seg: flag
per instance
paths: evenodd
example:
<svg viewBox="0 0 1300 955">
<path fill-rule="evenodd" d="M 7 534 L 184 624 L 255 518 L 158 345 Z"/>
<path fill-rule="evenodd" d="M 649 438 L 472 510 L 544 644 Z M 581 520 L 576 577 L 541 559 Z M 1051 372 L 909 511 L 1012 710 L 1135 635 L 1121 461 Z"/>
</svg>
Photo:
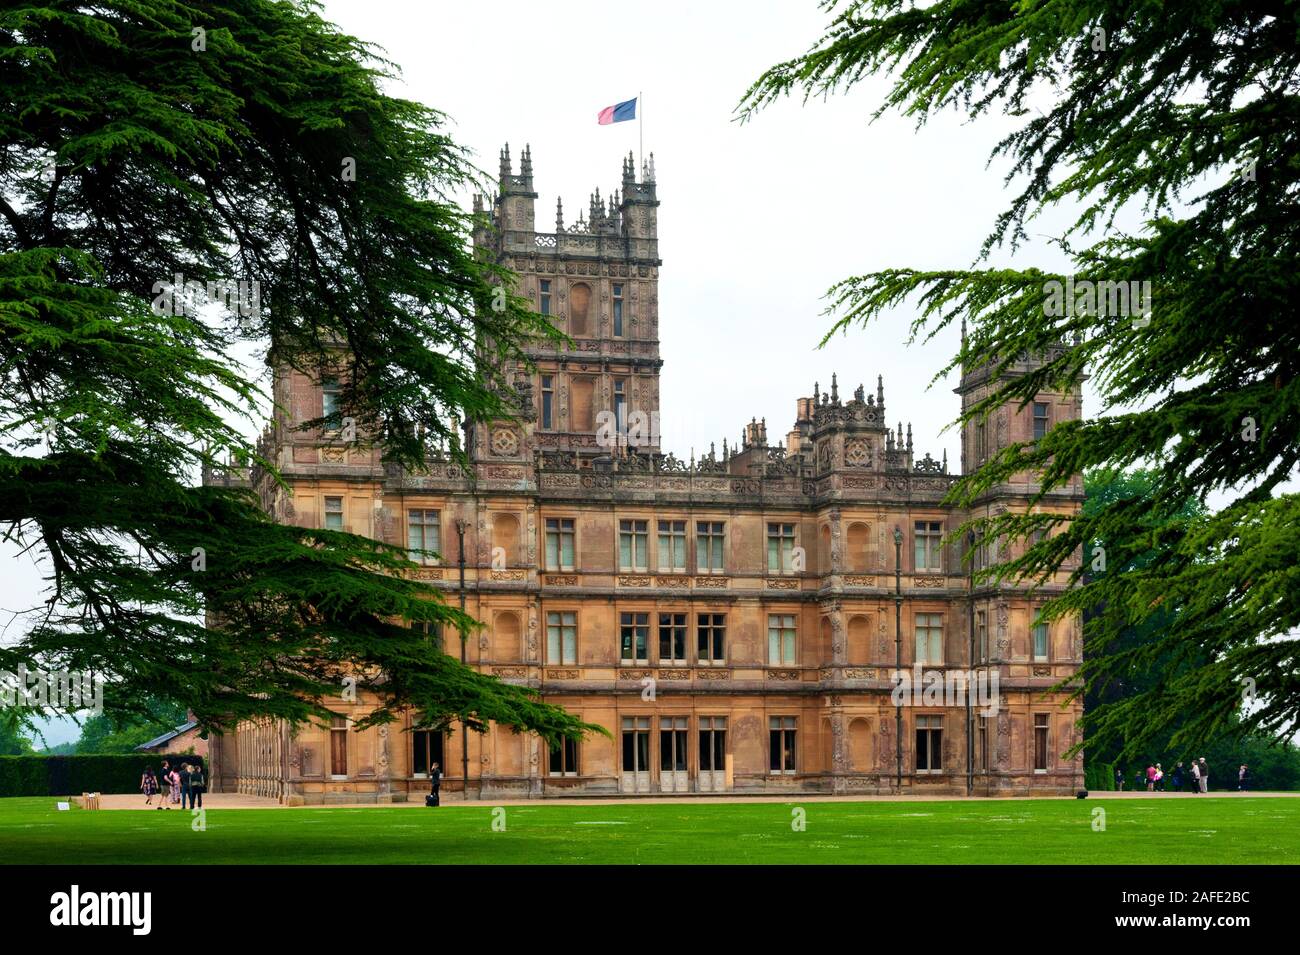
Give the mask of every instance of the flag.
<svg viewBox="0 0 1300 955">
<path fill-rule="evenodd" d="M 601 110 L 598 115 L 598 124 L 605 125 L 634 119 L 636 118 L 637 98 L 619 103 Z"/>
</svg>

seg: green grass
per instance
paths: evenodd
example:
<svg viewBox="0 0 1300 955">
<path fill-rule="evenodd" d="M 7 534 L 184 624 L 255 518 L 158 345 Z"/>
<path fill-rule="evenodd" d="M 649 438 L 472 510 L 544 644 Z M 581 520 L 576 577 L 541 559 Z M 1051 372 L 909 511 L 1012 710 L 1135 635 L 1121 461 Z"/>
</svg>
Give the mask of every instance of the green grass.
<svg viewBox="0 0 1300 955">
<path fill-rule="evenodd" d="M 487 807 L 242 809 L 208 810 L 205 831 L 192 831 L 190 814 L 183 811 L 56 811 L 54 798 L 0 798 L 0 860 L 6 863 L 179 864 L 249 863 L 348 864 L 387 863 L 1110 863 L 1187 864 L 1300 862 L 1300 798 L 1159 798 L 1146 799 L 1028 800 L 929 802 L 788 802 L 688 804 L 535 805 L 504 807 L 506 831 L 492 831 L 493 810 Z M 806 831 L 792 830 L 793 807 L 806 810 Z M 1092 812 L 1104 808 L 1106 831 L 1094 831 Z"/>
</svg>

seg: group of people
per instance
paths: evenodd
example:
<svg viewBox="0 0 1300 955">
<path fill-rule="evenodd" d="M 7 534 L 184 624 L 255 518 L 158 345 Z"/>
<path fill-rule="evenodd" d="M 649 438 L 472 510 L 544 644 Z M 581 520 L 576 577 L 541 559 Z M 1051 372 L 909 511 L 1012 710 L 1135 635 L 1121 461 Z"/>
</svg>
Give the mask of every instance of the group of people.
<svg viewBox="0 0 1300 955">
<path fill-rule="evenodd" d="M 1185 771 L 1183 762 L 1178 762 L 1167 778 L 1160 763 L 1149 764 L 1144 771 L 1140 769 L 1135 772 L 1133 790 L 1138 791 L 1145 782 L 1146 792 L 1165 792 L 1168 784 L 1168 791 L 1181 792 L 1189 785 L 1192 792 L 1205 793 L 1209 792 L 1210 769 L 1203 756 L 1190 761 L 1190 765 Z M 1238 791 L 1248 791 L 1250 778 L 1248 766 L 1242 763 L 1238 772 Z M 1122 768 L 1117 767 L 1115 778 L 1117 790 L 1124 791 L 1126 780 Z"/>
<path fill-rule="evenodd" d="M 178 769 L 172 767 L 168 760 L 163 760 L 160 770 L 156 774 L 152 767 L 147 767 L 142 775 L 141 790 L 146 797 L 146 806 L 153 805 L 153 796 L 160 797 L 155 809 L 170 809 L 175 803 L 184 808 L 201 808 L 203 804 L 203 794 L 206 790 L 206 781 L 202 764 L 182 763 Z"/>
</svg>

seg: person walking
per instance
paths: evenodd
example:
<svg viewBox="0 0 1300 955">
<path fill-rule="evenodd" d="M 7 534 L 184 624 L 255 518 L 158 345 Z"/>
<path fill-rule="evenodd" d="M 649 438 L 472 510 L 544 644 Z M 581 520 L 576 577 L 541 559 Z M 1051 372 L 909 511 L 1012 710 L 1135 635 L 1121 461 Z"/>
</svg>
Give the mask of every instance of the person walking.
<svg viewBox="0 0 1300 955">
<path fill-rule="evenodd" d="M 203 796 L 206 786 L 206 780 L 202 764 L 195 764 L 191 771 L 191 792 L 190 809 L 198 808 L 203 809 Z"/>
<path fill-rule="evenodd" d="M 1156 780 L 1156 769 L 1154 765 L 1148 765 L 1146 772 L 1146 788 L 1147 792 L 1153 792 Z"/>
<path fill-rule="evenodd" d="M 431 786 L 431 791 L 426 801 L 426 805 L 432 807 L 436 807 L 440 805 L 440 792 L 441 778 L 440 763 L 434 762 L 430 765 L 429 774 Z"/>
<path fill-rule="evenodd" d="M 181 809 L 188 809 L 192 801 L 192 775 L 190 763 L 183 763 L 180 768 L 181 794 Z"/>
<path fill-rule="evenodd" d="M 151 767 L 146 767 L 142 776 L 141 783 L 141 790 L 146 796 L 146 806 L 152 805 L 153 796 L 159 792 L 158 781 Z"/>
<path fill-rule="evenodd" d="M 1162 765 L 1157 761 L 1155 768 L 1155 780 L 1156 790 L 1163 793 L 1165 790 L 1164 775 Z"/>
<path fill-rule="evenodd" d="M 1176 765 L 1172 773 L 1171 778 L 1172 790 L 1176 792 L 1183 792 L 1183 781 L 1184 774 L 1183 765 L 1180 760 Z"/>
<path fill-rule="evenodd" d="M 1200 774 L 1199 778 L 1200 782 L 1200 793 L 1208 793 L 1209 789 L 1210 770 L 1203 756 L 1198 761 Z"/>
<path fill-rule="evenodd" d="M 1201 771 L 1200 766 L 1197 760 L 1193 759 L 1190 766 L 1191 772 L 1191 778 L 1192 788 L 1194 793 L 1199 793 L 1204 791 L 1201 782 Z"/>
<path fill-rule="evenodd" d="M 1122 768 L 1117 766 L 1115 772 L 1115 776 L 1116 790 L 1121 792 L 1124 790 L 1125 780 Z"/>
</svg>

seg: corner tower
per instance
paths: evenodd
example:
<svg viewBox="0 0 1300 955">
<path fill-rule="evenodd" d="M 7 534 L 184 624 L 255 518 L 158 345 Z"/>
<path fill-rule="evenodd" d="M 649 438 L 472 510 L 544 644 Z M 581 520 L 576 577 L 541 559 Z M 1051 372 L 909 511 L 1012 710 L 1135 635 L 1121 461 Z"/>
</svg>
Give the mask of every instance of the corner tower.
<svg viewBox="0 0 1300 955">
<path fill-rule="evenodd" d="M 630 453 L 659 454 L 659 381 L 658 290 L 657 201 L 653 154 L 638 173 L 631 153 L 623 161 L 619 185 L 604 197 L 597 187 L 575 221 L 567 223 L 562 198 L 557 198 L 554 232 L 536 230 L 531 149 L 525 146 L 516 175 L 507 146 L 501 151 L 500 188 L 489 210 L 485 197 L 475 196 L 474 209 L 480 218 L 474 234 L 475 248 L 519 275 L 518 292 L 573 340 L 570 347 L 556 350 L 547 345 L 527 352 L 535 365 L 525 388 L 536 416 L 531 438 L 532 450 L 575 452 L 579 464 L 589 466 L 598 456 Z"/>
</svg>

